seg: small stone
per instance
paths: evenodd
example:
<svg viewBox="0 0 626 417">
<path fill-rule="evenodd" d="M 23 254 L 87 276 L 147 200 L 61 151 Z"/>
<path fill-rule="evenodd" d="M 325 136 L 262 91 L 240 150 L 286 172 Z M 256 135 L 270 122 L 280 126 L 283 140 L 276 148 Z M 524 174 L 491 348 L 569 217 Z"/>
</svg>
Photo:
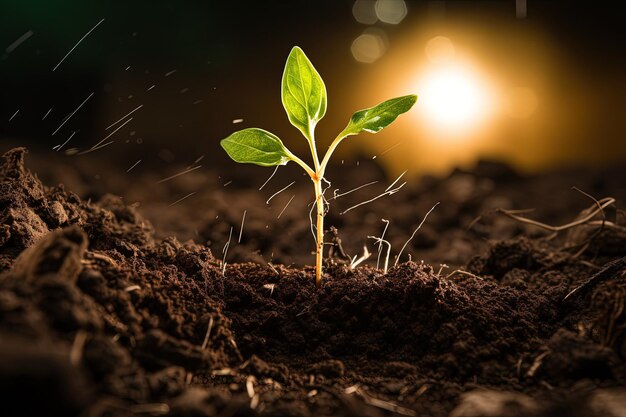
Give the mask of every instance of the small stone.
<svg viewBox="0 0 626 417">
<path fill-rule="evenodd" d="M 148 375 L 148 382 L 152 393 L 156 396 L 160 396 L 173 397 L 180 394 L 185 386 L 185 379 L 187 373 L 183 367 L 175 366 L 170 366 Z"/>
<path fill-rule="evenodd" d="M 51 222 L 50 226 L 54 228 L 54 227 L 58 227 L 64 224 L 68 221 L 68 216 L 62 204 L 58 201 L 54 201 L 49 205 L 48 210 L 50 217 Z"/>
<path fill-rule="evenodd" d="M 597 416 L 610 417 L 626 417 L 626 388 L 612 388 L 610 389 L 599 389 L 593 393 L 589 402 L 589 406 Z"/>
<path fill-rule="evenodd" d="M 387 376 L 398 378 L 415 374 L 417 370 L 415 366 L 409 363 L 401 361 L 392 361 L 386 363 L 382 370 L 383 374 Z"/>
<path fill-rule="evenodd" d="M 254 375 L 259 378 L 266 378 L 268 377 L 280 381 L 286 381 L 289 376 L 289 371 L 287 367 L 283 365 L 271 365 L 255 355 L 252 355 L 243 370 L 248 373 Z"/>
<path fill-rule="evenodd" d="M 322 361 L 312 365 L 307 369 L 308 374 L 309 373 L 318 375 L 322 375 L 328 378 L 338 378 L 343 376 L 345 372 L 345 365 L 339 360 L 334 360 L 330 360 Z"/>
<path fill-rule="evenodd" d="M 15 262 L 13 270 L 14 274 L 22 277 L 28 281 L 48 274 L 55 274 L 62 279 L 75 283 L 82 268 L 82 259 L 88 244 L 88 240 L 86 234 L 76 226 L 48 233 L 33 246 L 22 252 Z"/>
<path fill-rule="evenodd" d="M 209 352 L 201 348 L 186 341 L 175 338 L 158 329 L 152 329 L 145 333 L 144 337 L 138 341 L 138 348 L 137 353 L 143 362 L 152 366 L 157 366 L 164 367 L 174 365 L 182 366 L 187 370 L 194 371 L 203 367 L 210 367 L 210 356 Z"/>
<path fill-rule="evenodd" d="M 537 402 L 532 398 L 526 395 L 515 392 L 484 390 L 475 390 L 462 395 L 460 404 L 451 412 L 449 417 L 520 417 L 530 415 L 539 409 Z"/>
</svg>

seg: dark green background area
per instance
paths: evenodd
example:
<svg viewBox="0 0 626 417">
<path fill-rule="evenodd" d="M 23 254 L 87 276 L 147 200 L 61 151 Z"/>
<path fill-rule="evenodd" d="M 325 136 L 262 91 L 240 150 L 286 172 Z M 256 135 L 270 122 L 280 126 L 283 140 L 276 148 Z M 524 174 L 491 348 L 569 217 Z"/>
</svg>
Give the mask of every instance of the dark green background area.
<svg viewBox="0 0 626 417">
<path fill-rule="evenodd" d="M 133 121 L 134 139 L 141 138 L 144 144 L 194 150 L 205 149 L 207 140 L 217 141 L 232 131 L 232 120 L 245 114 L 247 126 L 259 125 L 280 135 L 293 135 L 280 104 L 279 85 L 285 58 L 293 45 L 302 46 L 323 76 L 329 91 L 329 115 L 338 114 L 320 127 L 332 133 L 342 127 L 350 112 L 363 105 L 351 103 L 350 94 L 365 87 L 355 81 L 363 67 L 350 57 L 350 43 L 367 27 L 356 22 L 351 14 L 352 0 L 307 1 L 301 0 L 277 1 L 45 1 L 1 0 L 0 8 L 0 136 L 31 146 L 50 148 L 77 129 L 72 146 L 84 146 L 100 141 L 105 126 L 140 104 L 145 104 Z M 446 1 L 445 6 L 449 18 L 469 20 L 488 17 L 513 25 L 525 25 L 540 28 L 573 57 L 575 63 L 593 73 L 594 68 L 612 68 L 616 73 L 625 70 L 623 17 L 617 9 L 588 2 L 550 1 L 528 1 L 528 19 L 515 19 L 515 1 L 506 1 Z M 408 17 L 398 26 L 380 25 L 392 41 L 401 38 L 406 31 L 427 22 L 429 7 L 436 2 L 408 0 Z M 49 135 L 69 113 L 93 91 L 94 96 L 53 139 Z M 104 22 L 77 47 L 55 72 L 51 70 L 77 41 L 103 17 Z M 30 29 L 34 35 L 9 54 L 4 49 Z M 53 106 L 49 119 L 41 121 L 42 115 Z M 19 109 L 19 113 L 10 124 L 7 120 Z M 173 69 L 176 73 L 165 77 Z"/>
</svg>

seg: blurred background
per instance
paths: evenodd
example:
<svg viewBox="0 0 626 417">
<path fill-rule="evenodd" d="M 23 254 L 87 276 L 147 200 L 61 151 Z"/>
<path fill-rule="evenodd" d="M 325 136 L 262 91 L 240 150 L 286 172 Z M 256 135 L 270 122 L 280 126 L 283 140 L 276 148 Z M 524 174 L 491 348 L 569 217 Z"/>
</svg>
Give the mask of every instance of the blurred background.
<svg viewBox="0 0 626 417">
<path fill-rule="evenodd" d="M 337 159 L 375 158 L 391 176 L 408 169 L 410 174 L 444 174 L 457 166 L 470 166 L 480 159 L 502 160 L 527 173 L 563 167 L 595 167 L 620 164 L 626 160 L 626 108 L 623 104 L 626 90 L 625 18 L 613 7 L 586 2 L 524 0 L 494 1 L 341 0 L 321 1 L 122 1 L 2 0 L 0 7 L 0 132 L 3 150 L 18 143 L 40 155 L 61 158 L 70 165 L 79 157 L 110 161 L 112 170 L 125 171 L 140 158 L 144 167 L 175 162 L 190 164 L 204 154 L 204 164 L 232 169 L 236 166 L 220 150 L 218 141 L 239 128 L 259 126 L 278 134 L 291 149 L 306 151 L 304 140 L 288 122 L 280 101 L 280 81 L 285 60 L 292 46 L 301 45 L 326 82 L 329 100 L 328 113 L 318 128 L 319 149 L 324 149 L 355 111 L 400 94 L 417 93 L 420 98 L 415 108 L 382 133 L 352 138 L 340 147 Z M 90 149 L 88 156 L 75 155 Z"/>
</svg>

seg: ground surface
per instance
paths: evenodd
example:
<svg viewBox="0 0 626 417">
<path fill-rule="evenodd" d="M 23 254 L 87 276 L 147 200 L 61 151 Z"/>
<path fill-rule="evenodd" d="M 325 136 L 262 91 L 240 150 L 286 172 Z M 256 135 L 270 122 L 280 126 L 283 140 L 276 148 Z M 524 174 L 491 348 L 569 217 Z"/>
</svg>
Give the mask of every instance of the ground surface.
<svg viewBox="0 0 626 417">
<path fill-rule="evenodd" d="M 622 259 L 626 254 L 623 208 L 626 181 L 624 170 L 596 173 L 569 171 L 524 179 L 503 165 L 482 163 L 473 170 L 404 186 L 402 191 L 341 215 L 341 211 L 381 193 L 390 184 L 373 163 L 343 177 L 339 194 L 371 181 L 381 181 L 332 201 L 327 224 L 336 226 L 343 248 L 351 255 L 360 254 L 365 243 L 375 255 L 353 270 L 340 255 L 327 265 L 324 284 L 317 290 L 312 283 L 311 259 L 306 184 L 303 180 L 268 204 L 264 201 L 288 182 L 278 179 L 267 193 L 256 190 L 266 179 L 232 176 L 232 186 L 195 171 L 155 187 L 155 178 L 137 175 L 122 199 L 104 193 L 108 186 L 56 172 L 52 164 L 36 163 L 43 178 L 66 187 L 47 187 L 24 166 L 25 149 L 6 152 L 0 171 L 0 386 L 4 416 L 117 416 L 144 415 L 201 416 L 385 416 L 624 416 L 626 392 L 626 281 Z M 563 231 L 550 240 L 546 232 L 499 214 L 494 209 L 538 208 L 532 216 L 550 224 L 563 224 L 582 216 L 581 211 L 595 205 L 588 197 L 569 189 L 574 185 L 598 198 L 611 196 L 618 200 L 590 222 Z M 392 256 L 388 273 L 376 268 L 377 246 L 367 235 L 380 236 L 384 226 L 381 217 L 392 221 L 385 236 L 396 254 L 431 206 L 441 202 L 408 245 L 396 267 Z M 234 227 L 224 266 L 222 249 Z M 170 206 L 166 202 L 192 193 L 193 197 Z M 598 277 L 564 299 L 593 276 Z M 141 199 L 141 206 L 124 204 Z"/>
</svg>

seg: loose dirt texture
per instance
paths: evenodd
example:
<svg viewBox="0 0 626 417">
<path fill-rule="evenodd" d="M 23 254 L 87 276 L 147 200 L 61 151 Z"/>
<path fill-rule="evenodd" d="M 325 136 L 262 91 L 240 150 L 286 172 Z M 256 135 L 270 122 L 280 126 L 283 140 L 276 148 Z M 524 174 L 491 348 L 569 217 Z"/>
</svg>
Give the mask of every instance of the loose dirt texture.
<svg viewBox="0 0 626 417">
<path fill-rule="evenodd" d="M 626 392 L 626 279 L 622 259 L 626 254 L 626 236 L 618 210 L 605 214 L 612 225 L 587 224 L 565 232 L 551 241 L 509 219 L 482 211 L 485 207 L 474 200 L 432 192 L 442 199 L 442 211 L 411 248 L 439 248 L 442 239 L 449 250 L 436 259 L 450 257 L 461 272 L 417 262 L 401 262 L 386 273 L 369 265 L 352 269 L 338 258 L 328 263 L 322 288 L 313 286 L 313 270 L 263 262 L 223 264 L 207 245 L 161 237 L 135 207 L 124 204 L 119 198 L 105 194 L 96 202 L 85 201 L 62 187 L 46 187 L 24 167 L 25 149 L 15 149 L 5 154 L 0 173 L 0 384 L 3 416 L 120 416 L 143 415 L 200 416 L 387 416 L 624 416 Z M 428 182 L 426 188 L 458 196 L 458 181 L 484 181 L 484 173 Z M 352 223 L 331 213 L 329 223 L 337 225 L 344 242 Z M 263 236 L 266 222 L 251 219 L 245 236 Z M 237 261 L 259 241 L 250 238 L 232 255 Z M 210 241 L 217 226 L 207 219 L 202 234 Z M 564 301 L 565 297 L 596 273 L 599 277 Z M 289 255 L 270 245 L 277 261 Z M 489 196 L 474 188 L 483 203 Z M 508 238 L 485 241 L 496 233 Z M 603 271 L 602 266 L 617 259 L 617 263 Z M 409 202 L 419 192 L 408 191 Z"/>
</svg>

